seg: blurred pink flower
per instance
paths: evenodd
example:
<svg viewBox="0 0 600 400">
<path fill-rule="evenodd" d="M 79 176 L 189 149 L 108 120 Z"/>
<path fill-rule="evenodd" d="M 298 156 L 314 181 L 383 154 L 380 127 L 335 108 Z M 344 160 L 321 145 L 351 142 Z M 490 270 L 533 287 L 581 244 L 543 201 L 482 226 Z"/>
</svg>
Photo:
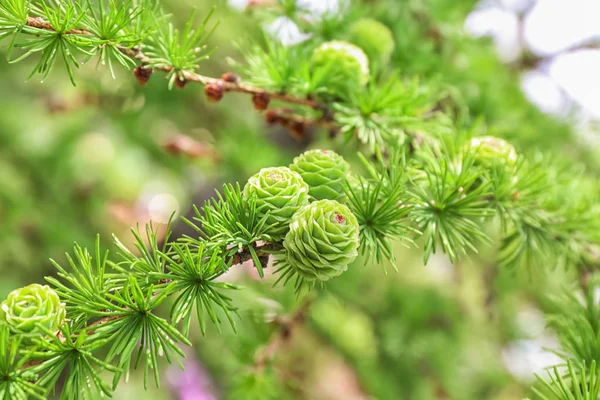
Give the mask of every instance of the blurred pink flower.
<svg viewBox="0 0 600 400">
<path fill-rule="evenodd" d="M 184 360 L 184 364 L 185 370 L 181 370 L 178 366 L 172 366 L 167 369 L 166 375 L 168 383 L 177 400 L 218 400 L 217 396 L 213 392 L 213 386 L 210 376 L 206 370 L 197 359 L 191 357 Z"/>
</svg>

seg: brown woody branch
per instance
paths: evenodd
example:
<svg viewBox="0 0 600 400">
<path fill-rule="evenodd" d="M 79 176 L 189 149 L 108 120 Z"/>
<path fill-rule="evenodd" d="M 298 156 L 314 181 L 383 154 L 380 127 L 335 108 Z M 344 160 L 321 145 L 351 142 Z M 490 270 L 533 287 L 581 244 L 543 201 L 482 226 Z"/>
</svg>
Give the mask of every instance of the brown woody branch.
<svg viewBox="0 0 600 400">
<path fill-rule="evenodd" d="M 259 258 L 264 257 L 268 257 L 272 251 L 276 251 L 281 249 L 283 247 L 277 243 L 266 243 L 261 245 L 254 245 L 253 247 L 255 251 Z M 246 247 L 233 255 L 231 259 L 231 265 L 238 265 L 250 260 L 252 260 L 252 256 L 250 252 Z"/>
<path fill-rule="evenodd" d="M 39 17 L 28 17 L 26 24 L 27 26 L 43 30 L 51 31 L 55 31 L 54 27 L 48 22 Z M 73 29 L 63 33 L 63 34 L 68 35 L 92 35 L 92 33 L 88 31 L 81 29 Z"/>
</svg>

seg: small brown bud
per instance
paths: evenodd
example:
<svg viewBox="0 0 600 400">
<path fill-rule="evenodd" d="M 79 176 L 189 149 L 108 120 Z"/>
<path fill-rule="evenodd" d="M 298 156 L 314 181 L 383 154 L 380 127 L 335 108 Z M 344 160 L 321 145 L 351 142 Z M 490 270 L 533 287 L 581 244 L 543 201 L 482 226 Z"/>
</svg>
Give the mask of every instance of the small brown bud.
<svg viewBox="0 0 600 400">
<path fill-rule="evenodd" d="M 274 124 L 278 122 L 280 118 L 278 111 L 276 110 L 270 109 L 272 110 L 268 110 L 265 114 L 265 121 L 270 125 Z"/>
<path fill-rule="evenodd" d="M 240 83 L 241 79 L 239 76 L 233 73 L 227 72 L 229 73 L 224 73 L 221 78 L 224 82 L 235 83 Z"/>
<path fill-rule="evenodd" d="M 146 85 L 150 78 L 152 74 L 153 70 L 152 68 L 149 68 L 143 65 L 140 65 L 133 70 L 134 75 L 137 79 L 140 85 L 142 86 Z"/>
<path fill-rule="evenodd" d="M 282 339 L 287 340 L 291 337 L 292 333 L 292 330 L 290 326 L 286 324 L 285 324 L 281 326 L 281 335 Z"/>
<path fill-rule="evenodd" d="M 261 93 L 257 93 L 253 94 L 252 101 L 254 105 L 254 107 L 258 110 L 265 110 L 269 107 L 270 98 L 269 94 L 264 92 L 259 92 Z"/>
<path fill-rule="evenodd" d="M 214 81 L 216 82 L 211 82 L 205 85 L 204 90 L 207 97 L 209 101 L 214 102 L 219 102 L 223 98 L 224 92 L 224 87 L 221 81 Z"/>
<path fill-rule="evenodd" d="M 515 191 L 512 195 L 512 197 L 514 200 L 518 200 L 521 196 L 520 192 L 519 191 Z"/>
<path fill-rule="evenodd" d="M 305 130 L 306 126 L 304 122 L 300 121 L 295 121 L 290 124 L 290 131 L 292 135 L 296 138 L 302 141 L 305 137 Z"/>
<path fill-rule="evenodd" d="M 184 89 L 188 82 L 185 78 L 181 77 L 177 77 L 174 82 L 175 86 L 180 89 Z"/>
</svg>

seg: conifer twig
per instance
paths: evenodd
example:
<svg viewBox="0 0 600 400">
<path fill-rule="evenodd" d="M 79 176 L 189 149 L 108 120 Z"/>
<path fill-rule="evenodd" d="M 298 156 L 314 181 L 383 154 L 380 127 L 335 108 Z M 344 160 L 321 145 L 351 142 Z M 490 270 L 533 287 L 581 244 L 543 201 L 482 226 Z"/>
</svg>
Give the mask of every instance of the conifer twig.
<svg viewBox="0 0 600 400">
<path fill-rule="evenodd" d="M 271 99 L 310 108 L 324 112 L 322 117 L 313 119 L 303 117 L 285 109 L 268 112 L 265 116 L 268 123 L 278 123 L 290 129 L 291 134 L 300 139 L 304 137 L 304 131 L 307 126 L 321 125 L 331 130 L 332 135 L 337 132 L 337 127 L 333 121 L 333 114 L 327 105 L 313 99 L 298 97 L 282 92 L 273 92 L 245 84 L 236 76 L 232 74 L 225 74 L 220 78 L 209 77 L 189 70 L 178 71 L 179 76 L 184 79 L 176 81 L 178 87 L 183 87 L 189 82 L 204 84 L 207 95 L 217 101 L 222 98 L 223 93 L 230 92 L 244 93 L 252 95 L 255 106 L 259 109 L 266 109 Z M 139 45 L 134 47 L 118 46 L 119 51 L 128 57 L 137 60 L 140 64 L 134 72 L 139 82 L 143 85 L 150 79 L 152 72 L 156 70 L 168 73 L 173 73 L 173 67 L 168 65 L 152 66 L 152 61 L 150 57 L 146 56 Z M 55 31 L 54 27 L 48 22 L 39 17 L 28 17 L 26 22 L 27 26 L 48 31 Z M 78 35 L 93 36 L 94 34 L 84 29 L 73 29 L 61 34 L 65 35 Z M 218 91 L 211 96 L 211 90 Z"/>
<path fill-rule="evenodd" d="M 259 257 L 264 256 L 268 256 L 270 251 L 281 250 L 282 246 L 276 243 L 263 243 L 265 244 L 253 246 L 256 253 Z M 231 265 L 238 265 L 250 260 L 252 260 L 252 256 L 249 250 L 245 248 L 235 253 L 231 259 Z"/>
<path fill-rule="evenodd" d="M 28 17 L 26 24 L 27 26 L 39 29 L 50 31 L 55 31 L 54 27 L 48 22 L 39 17 Z M 63 33 L 63 35 L 93 35 L 92 33 L 83 29 L 73 29 Z"/>
<path fill-rule="evenodd" d="M 99 319 L 87 326 L 87 334 L 90 335 L 94 333 L 96 328 L 109 322 L 123 318 L 126 315 L 109 315 Z M 265 243 L 261 245 L 255 245 L 254 248 L 259 256 L 259 258 L 269 255 L 269 251 L 281 249 L 281 246 L 275 243 Z M 243 249 L 235 254 L 231 259 L 232 263 L 231 265 L 239 265 L 252 259 L 250 251 L 246 249 Z M 35 366 L 41 364 L 44 360 L 34 359 L 22 365 L 22 369 L 27 369 Z M 162 279 L 159 283 L 162 284 L 167 284 L 171 281 Z M 305 307 L 304 305 L 294 316 L 298 315 Z M 296 321 L 299 317 L 292 318 L 292 322 Z M 154 292 L 153 296 L 157 296 L 159 294 Z M 61 335 L 60 330 L 57 335 L 57 336 Z"/>
<path fill-rule="evenodd" d="M 230 82 L 217 78 L 205 76 L 191 71 L 181 71 L 181 74 L 186 81 L 200 83 L 204 85 L 211 84 L 221 84 L 225 92 L 236 92 L 257 95 L 268 95 L 271 99 L 304 106 L 316 109 L 326 109 L 327 107 L 319 102 L 311 99 L 296 97 L 286 93 L 271 92 L 239 82 Z M 143 53 L 139 47 L 130 48 L 126 47 L 119 47 L 120 51 L 127 56 L 140 61 L 142 65 L 149 64 L 151 60 Z M 49 31 L 55 31 L 52 25 L 48 22 L 38 17 L 27 17 L 26 26 Z M 74 29 L 61 34 L 65 35 L 94 35 L 85 29 Z M 159 67 L 154 67 L 153 69 L 169 73 L 173 70 L 171 66 L 163 66 Z"/>
</svg>

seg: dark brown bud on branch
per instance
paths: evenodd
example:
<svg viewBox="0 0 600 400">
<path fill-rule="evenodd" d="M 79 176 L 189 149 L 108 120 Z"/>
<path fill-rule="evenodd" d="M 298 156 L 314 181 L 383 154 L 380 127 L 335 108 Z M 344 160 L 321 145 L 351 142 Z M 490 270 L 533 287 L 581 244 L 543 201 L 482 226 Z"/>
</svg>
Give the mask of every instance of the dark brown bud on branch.
<svg viewBox="0 0 600 400">
<path fill-rule="evenodd" d="M 211 82 L 205 85 L 204 90 L 207 97 L 209 101 L 214 102 L 219 102 L 223 97 L 225 91 L 223 85 L 221 81 L 214 81 L 216 82 Z"/>
<path fill-rule="evenodd" d="M 150 78 L 152 74 L 153 70 L 152 68 L 149 68 L 143 65 L 140 65 L 133 70 L 134 75 L 138 81 L 141 86 L 142 86 L 146 85 Z"/>
<path fill-rule="evenodd" d="M 271 109 L 273 110 L 268 110 L 265 114 L 265 120 L 267 124 L 271 125 L 277 123 L 280 119 L 279 112 L 276 110 Z"/>
<path fill-rule="evenodd" d="M 241 82 L 241 78 L 237 75 L 233 73 L 227 72 L 229 73 L 224 73 L 221 78 L 224 82 L 234 83 L 237 84 Z"/>
<path fill-rule="evenodd" d="M 265 110 L 268 108 L 270 101 L 270 95 L 264 92 L 260 92 L 262 93 L 257 93 L 253 94 L 252 101 L 254 105 L 254 107 L 258 110 Z"/>
<path fill-rule="evenodd" d="M 296 139 L 300 140 L 304 140 L 306 135 L 306 126 L 305 122 L 301 121 L 295 121 L 290 124 L 289 128 L 291 133 Z"/>
<path fill-rule="evenodd" d="M 174 84 L 177 88 L 182 89 L 186 86 L 188 82 L 185 78 L 181 77 L 177 77 L 174 82 Z"/>
</svg>

